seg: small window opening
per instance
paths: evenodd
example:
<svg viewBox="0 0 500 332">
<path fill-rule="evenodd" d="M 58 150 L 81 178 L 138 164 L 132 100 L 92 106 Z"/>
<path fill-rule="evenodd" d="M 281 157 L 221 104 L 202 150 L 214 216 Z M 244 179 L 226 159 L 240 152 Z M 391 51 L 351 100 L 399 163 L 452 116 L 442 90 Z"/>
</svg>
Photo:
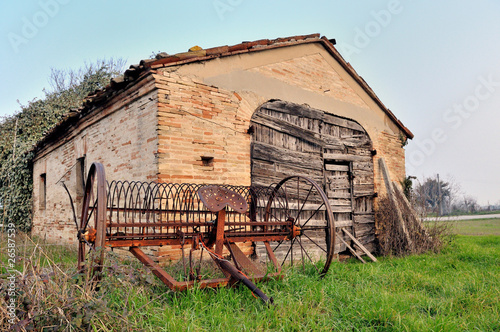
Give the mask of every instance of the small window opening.
<svg viewBox="0 0 500 332">
<path fill-rule="evenodd" d="M 44 173 L 40 175 L 39 188 L 39 206 L 40 210 L 44 210 L 46 207 L 46 173 Z"/>
<path fill-rule="evenodd" d="M 204 166 L 213 166 L 214 161 L 214 157 L 210 156 L 201 156 L 202 164 Z"/>
</svg>

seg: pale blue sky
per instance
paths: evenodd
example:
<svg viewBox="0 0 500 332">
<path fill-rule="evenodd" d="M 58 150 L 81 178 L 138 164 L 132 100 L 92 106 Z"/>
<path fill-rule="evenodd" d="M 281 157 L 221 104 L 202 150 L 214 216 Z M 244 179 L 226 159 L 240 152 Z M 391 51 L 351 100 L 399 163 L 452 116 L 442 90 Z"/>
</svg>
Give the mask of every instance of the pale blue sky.
<svg viewBox="0 0 500 332">
<path fill-rule="evenodd" d="M 0 63 L 2 76 L 0 88 L 0 116 L 19 111 L 17 99 L 24 104 L 30 99 L 43 96 L 42 88 L 47 87 L 50 68 L 79 68 L 85 61 L 92 62 L 99 58 L 122 57 L 131 65 L 149 57 L 154 52 L 163 51 L 171 54 L 186 51 L 190 46 L 198 45 L 205 48 L 239 43 L 245 40 L 283 37 L 302 34 L 318 33 L 337 40 L 337 48 L 374 90 L 382 100 L 416 136 L 407 147 L 407 171 L 409 175 L 428 176 L 440 173 L 442 177 L 452 176 L 467 193 L 476 197 L 483 204 L 500 202 L 500 111 L 500 1 L 490 0 L 466 1 L 462 0 L 420 1 L 389 0 L 379 1 L 261 1 L 239 0 L 177 1 L 44 0 L 36 1 L 5 0 L 0 5 Z"/>
</svg>

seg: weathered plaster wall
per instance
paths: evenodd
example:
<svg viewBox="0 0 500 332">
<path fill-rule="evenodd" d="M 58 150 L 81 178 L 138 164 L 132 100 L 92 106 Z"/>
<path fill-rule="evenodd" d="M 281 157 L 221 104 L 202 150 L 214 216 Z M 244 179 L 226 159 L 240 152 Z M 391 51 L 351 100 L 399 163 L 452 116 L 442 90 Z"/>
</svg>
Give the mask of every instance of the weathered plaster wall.
<svg viewBox="0 0 500 332">
<path fill-rule="evenodd" d="M 63 138 L 47 146 L 37 154 L 34 164 L 33 172 L 34 180 L 33 233 L 54 242 L 76 244 L 76 232 L 68 196 L 59 181 L 64 181 L 72 195 L 73 199 L 77 198 L 77 158 L 85 157 L 85 168 L 87 172 L 92 162 L 101 162 L 105 167 L 107 180 L 133 180 L 152 181 L 157 179 L 157 165 L 156 156 L 158 144 L 157 135 L 157 95 L 151 83 L 149 85 L 136 90 L 123 92 L 121 97 L 129 102 L 109 105 L 96 112 Z M 40 175 L 46 173 L 46 209 L 40 209 Z M 80 215 L 80 196 L 77 200 L 77 217 Z"/>
</svg>

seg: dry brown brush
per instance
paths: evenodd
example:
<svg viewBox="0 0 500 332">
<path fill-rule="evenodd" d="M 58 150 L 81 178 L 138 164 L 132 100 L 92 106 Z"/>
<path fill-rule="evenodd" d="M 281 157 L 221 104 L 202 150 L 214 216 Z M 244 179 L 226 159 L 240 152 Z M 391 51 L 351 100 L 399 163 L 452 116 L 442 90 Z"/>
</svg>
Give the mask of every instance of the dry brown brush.
<svg viewBox="0 0 500 332">
<path fill-rule="evenodd" d="M 439 251 L 445 242 L 447 237 L 451 234 L 450 226 L 442 223 L 425 223 L 417 214 L 413 208 L 399 192 L 395 190 L 394 195 L 395 202 L 385 195 L 378 200 L 378 208 L 376 213 L 377 229 L 377 236 L 379 244 L 380 254 L 385 255 L 403 256 L 411 254 L 417 254 L 429 251 Z"/>
<path fill-rule="evenodd" d="M 106 331 L 113 326 L 128 326 L 126 310 L 119 310 L 110 307 L 105 295 L 107 290 L 119 287 L 124 288 L 124 294 L 130 293 L 131 288 L 136 290 L 142 288 L 141 283 L 146 284 L 144 278 L 151 274 L 132 266 L 122 264 L 118 258 L 109 253 L 106 256 L 105 272 L 107 276 L 101 283 L 101 289 L 98 293 L 93 288 L 92 278 L 86 273 L 79 273 L 76 269 L 76 254 L 74 254 L 75 260 L 72 264 L 54 262 L 51 257 L 57 256 L 57 250 L 61 251 L 60 256 L 68 255 L 62 251 L 72 250 L 64 246 L 60 246 L 48 254 L 48 244 L 41 244 L 26 236 L 17 236 L 24 239 L 22 244 L 17 241 L 19 250 L 15 269 L 7 268 L 6 263 L 0 259 L 0 271 L 5 274 L 0 275 L 0 331 Z M 8 291 L 8 282 L 6 270 L 9 274 L 15 270 L 15 317 L 13 321 L 7 309 L 7 303 L 11 303 Z M 5 241 L 1 241 L 3 247 Z"/>
</svg>

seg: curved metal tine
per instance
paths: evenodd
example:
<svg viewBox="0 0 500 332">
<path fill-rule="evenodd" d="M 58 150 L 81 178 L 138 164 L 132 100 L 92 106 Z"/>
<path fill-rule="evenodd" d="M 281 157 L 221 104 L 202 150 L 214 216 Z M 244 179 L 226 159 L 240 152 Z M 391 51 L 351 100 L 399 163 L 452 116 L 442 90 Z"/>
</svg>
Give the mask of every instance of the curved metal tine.
<svg viewBox="0 0 500 332">
<path fill-rule="evenodd" d="M 107 185 L 107 197 L 108 195 L 107 204 L 107 209 L 109 209 L 109 223 L 111 223 L 115 220 L 113 220 L 114 208 L 114 204 L 116 191 L 116 180 L 115 182 L 114 180 L 110 182 L 106 181 Z M 111 227 L 107 227 L 107 233 L 111 235 Z"/>
<path fill-rule="evenodd" d="M 151 189 L 150 205 L 151 203 L 150 209 L 147 215 L 146 216 L 146 220 L 150 222 L 155 223 L 157 218 L 157 214 L 156 211 L 158 210 L 157 205 L 158 204 L 162 202 L 159 198 L 158 200 L 159 187 L 157 183 L 150 182 L 149 187 L 153 186 Z M 153 233 L 157 233 L 157 231 L 161 233 L 161 228 L 158 231 L 156 227 L 152 227 Z"/>
<path fill-rule="evenodd" d="M 319 210 L 322 206 L 326 206 L 325 205 L 324 201 L 315 211 L 307 220 L 301 227 L 304 227 L 311 219 Z"/>
<path fill-rule="evenodd" d="M 271 195 L 273 195 L 273 202 L 277 202 L 278 203 L 278 207 L 272 208 L 271 206 L 271 211 L 277 211 L 279 210 L 280 212 L 284 211 L 286 219 L 287 221 L 290 216 L 291 218 L 288 207 L 287 191 L 286 185 L 285 185 L 281 187 L 275 192 L 271 192 Z M 278 221 L 282 221 L 282 219 L 275 216 L 277 215 L 270 213 L 269 213 L 271 217 L 272 216 Z M 279 194 L 282 190 L 284 194 L 283 196 Z"/>
<path fill-rule="evenodd" d="M 295 219 L 297 221 L 299 220 L 299 216 L 303 209 L 311 192 L 314 187 L 312 184 L 307 195 L 303 202 L 303 203 L 299 210 L 298 209 L 297 215 Z M 299 207 L 300 199 L 300 192 L 298 192 L 297 195 L 297 201 Z"/>
<path fill-rule="evenodd" d="M 302 235 L 306 236 L 309 240 L 322 250 L 326 253 L 328 253 L 327 250 L 326 250 L 321 246 L 309 237 L 307 234 L 303 233 Z"/>
<path fill-rule="evenodd" d="M 167 210 L 168 212 L 169 204 L 169 198 L 168 193 L 169 193 L 167 184 L 163 183 L 162 183 L 160 187 L 160 193 L 159 191 L 160 199 L 159 207 L 160 209 L 160 222 L 168 223 L 170 219 Z M 167 231 L 168 233 L 168 229 L 167 227 Z"/>
<path fill-rule="evenodd" d="M 138 188 L 138 183 L 137 181 L 133 181 L 129 184 L 131 185 L 130 190 L 130 209 L 131 207 L 130 214 L 131 218 L 130 222 L 134 225 L 136 218 L 136 214 L 139 208 L 139 212 L 140 210 L 140 201 L 139 203 L 140 195 L 140 188 Z M 134 232 L 134 228 L 132 226 L 132 233 Z"/>
<path fill-rule="evenodd" d="M 270 218 L 271 216 L 275 218 L 274 219 L 278 221 L 282 221 L 282 219 L 277 217 L 276 214 L 276 212 L 284 212 L 285 214 L 286 219 L 289 219 L 287 218 L 291 216 L 290 215 L 287 208 L 287 204 L 283 204 L 280 202 L 284 199 L 280 197 L 273 201 L 278 201 L 279 205 L 279 207 L 271 208 L 271 211 L 274 211 L 274 213 L 270 212 L 269 213 Z M 286 198 L 284 200 L 286 203 Z"/>
<path fill-rule="evenodd" d="M 314 263 L 314 262 L 311 257 L 310 257 L 308 253 L 302 245 L 301 239 L 299 237 L 299 244 L 301 248 L 303 264 L 304 264 L 304 258 L 303 254 L 305 253 L 307 257 L 312 264 L 315 268 L 318 273 L 320 273 L 319 269 L 318 269 Z"/>
<path fill-rule="evenodd" d="M 125 211 L 126 206 L 125 204 L 125 200 L 124 198 L 123 206 L 121 206 L 122 194 L 124 194 L 126 189 L 123 188 L 126 186 L 126 182 L 118 181 L 114 184 L 113 190 L 112 201 L 110 205 L 113 207 L 114 204 L 116 204 L 116 218 L 115 222 L 119 224 L 121 222 L 120 220 L 121 215 L 120 210 Z M 126 212 L 121 212 L 124 213 Z"/>
<path fill-rule="evenodd" d="M 63 187 L 67 193 L 69 197 L 70 200 L 70 204 L 72 211 L 73 218 L 77 231 L 79 228 L 76 215 L 74 204 L 73 200 L 68 188 L 67 187 L 64 181 L 61 181 L 61 183 Z"/>
</svg>

